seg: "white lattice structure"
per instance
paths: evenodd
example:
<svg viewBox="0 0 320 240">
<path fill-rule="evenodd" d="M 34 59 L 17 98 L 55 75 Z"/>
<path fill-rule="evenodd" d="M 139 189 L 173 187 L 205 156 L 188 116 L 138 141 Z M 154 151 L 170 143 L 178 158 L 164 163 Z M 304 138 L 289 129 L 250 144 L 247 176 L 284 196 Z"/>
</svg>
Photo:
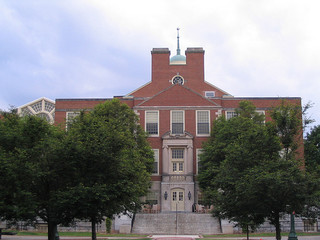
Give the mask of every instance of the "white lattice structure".
<svg viewBox="0 0 320 240">
<path fill-rule="evenodd" d="M 53 123 L 54 121 L 55 106 L 55 102 L 51 100 L 44 97 L 38 99 L 19 107 L 18 108 L 17 110 L 19 115 L 23 116 L 30 115 L 35 115 L 43 118 L 47 120 L 48 122 Z"/>
</svg>

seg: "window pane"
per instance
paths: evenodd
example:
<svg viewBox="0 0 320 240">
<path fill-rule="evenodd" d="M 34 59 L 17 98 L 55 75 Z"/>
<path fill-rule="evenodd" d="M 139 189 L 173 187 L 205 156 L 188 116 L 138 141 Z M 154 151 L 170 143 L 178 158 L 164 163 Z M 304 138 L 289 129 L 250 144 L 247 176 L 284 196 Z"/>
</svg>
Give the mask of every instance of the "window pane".
<svg viewBox="0 0 320 240">
<path fill-rule="evenodd" d="M 173 196 L 172 200 L 175 201 L 177 200 L 177 192 L 173 192 L 172 198 Z"/>
<path fill-rule="evenodd" d="M 177 172 L 177 163 L 173 163 L 173 172 Z"/>
<path fill-rule="evenodd" d="M 146 123 L 146 131 L 150 134 L 158 134 L 158 123 Z"/>
<path fill-rule="evenodd" d="M 183 115 L 183 111 L 172 111 L 172 134 L 183 134 L 184 127 L 183 123 L 184 123 Z"/>
<path fill-rule="evenodd" d="M 172 122 L 175 123 L 182 123 L 183 121 L 183 111 L 172 111 Z"/>
<path fill-rule="evenodd" d="M 198 134 L 209 134 L 209 123 L 198 123 L 198 127 L 197 131 L 198 129 Z"/>
<path fill-rule="evenodd" d="M 207 91 L 206 90 L 205 95 L 207 98 L 211 98 L 215 97 L 215 92 L 213 91 Z"/>
<path fill-rule="evenodd" d="M 209 134 L 209 111 L 197 111 L 197 133 L 200 134 Z"/>
<path fill-rule="evenodd" d="M 227 111 L 227 120 L 228 120 L 232 118 L 237 116 L 237 113 L 233 111 L 229 111 L 228 113 Z"/>
<path fill-rule="evenodd" d="M 80 112 L 67 112 L 66 127 L 68 129 L 70 129 L 72 125 L 72 122 L 73 124 L 75 118 L 79 115 L 80 115 Z"/>
<path fill-rule="evenodd" d="M 183 134 L 183 123 L 172 123 L 172 134 Z"/>
<path fill-rule="evenodd" d="M 156 111 L 147 111 L 146 114 L 146 131 L 150 134 L 158 134 L 158 112 Z"/>
<path fill-rule="evenodd" d="M 183 201 L 183 192 L 179 192 L 179 201 Z"/>
<path fill-rule="evenodd" d="M 183 172 L 183 163 L 179 163 L 179 172 Z"/>
<path fill-rule="evenodd" d="M 176 148 L 178 149 L 172 149 L 172 158 L 175 159 L 183 159 L 184 157 L 184 149 L 180 149 Z"/>
</svg>

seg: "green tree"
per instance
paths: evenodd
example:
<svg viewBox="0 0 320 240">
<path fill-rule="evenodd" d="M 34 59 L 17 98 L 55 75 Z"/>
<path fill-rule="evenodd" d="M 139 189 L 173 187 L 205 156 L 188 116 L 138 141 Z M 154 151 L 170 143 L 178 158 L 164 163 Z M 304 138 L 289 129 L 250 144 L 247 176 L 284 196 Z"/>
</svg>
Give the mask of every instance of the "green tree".
<svg viewBox="0 0 320 240">
<path fill-rule="evenodd" d="M 0 195 L 0 216 L 2 220 L 9 220 L 13 222 L 21 220 L 32 220 L 35 218 L 33 209 L 35 208 L 35 204 L 32 200 L 32 195 L 24 186 L 29 183 L 27 181 L 32 175 L 32 173 L 24 161 L 18 157 L 24 155 L 23 146 L 26 142 L 20 134 L 23 128 L 23 123 L 17 115 L 11 112 L 11 113 L 2 112 L 0 120 Z M 23 181 L 25 177 L 27 179 L 24 185 Z M 16 147 L 20 145 L 20 149 Z"/>
<path fill-rule="evenodd" d="M 264 222 L 264 214 L 261 212 L 262 204 L 256 197 L 258 190 L 252 187 L 252 182 L 248 182 L 251 173 L 253 168 L 261 163 L 277 157 L 276 153 L 280 150 L 278 139 L 273 136 L 264 125 L 264 116 L 255 112 L 255 107 L 249 102 L 241 102 L 237 110 L 238 116 L 228 120 L 223 117 L 214 121 L 211 137 L 208 142 L 204 145 L 204 152 L 201 158 L 201 164 L 202 168 L 199 177 L 200 186 L 210 203 L 214 205 L 214 214 L 222 218 L 226 218 L 237 223 L 249 234 L 249 230 L 253 230 Z"/>
<path fill-rule="evenodd" d="M 272 123 L 280 139 L 282 147 L 282 158 L 286 160 L 290 160 L 303 161 L 303 159 L 297 151 L 303 145 L 302 138 L 302 111 L 300 106 L 291 104 L 287 102 L 283 101 L 280 106 L 274 107 L 270 113 L 272 119 Z"/>
<path fill-rule="evenodd" d="M 92 239 L 96 239 L 95 229 L 95 225 L 103 220 L 104 216 L 110 218 L 115 214 L 126 211 L 133 211 L 140 206 L 140 198 L 146 194 L 150 185 L 150 177 L 154 160 L 152 151 L 147 141 L 147 136 L 138 123 L 138 119 L 135 113 L 126 105 L 115 99 L 98 105 L 91 112 L 83 112 L 76 118 L 68 132 L 68 136 L 69 140 L 77 145 L 78 151 L 77 155 L 80 161 L 77 171 L 77 177 L 79 184 L 71 189 L 74 193 L 74 197 L 73 202 L 76 210 L 75 214 L 78 218 L 90 220 L 92 224 Z"/>
<path fill-rule="evenodd" d="M 307 171 L 311 172 L 315 171 L 320 173 L 320 125 L 317 125 L 311 129 L 310 133 L 307 133 L 304 146 L 305 146 L 305 163 Z"/>
<path fill-rule="evenodd" d="M 264 124 L 260 116 L 255 113 L 255 109 L 250 102 L 240 102 L 238 111 L 238 116 L 229 120 L 222 118 L 217 119 L 214 123 L 210 139 L 204 146 L 204 152 L 201 158 L 202 169 L 199 176 L 200 186 L 207 197 L 215 207 L 215 215 L 223 217 L 237 222 L 242 226 L 246 226 L 253 229 L 263 222 L 264 218 L 268 218 L 271 223 L 275 225 L 277 239 L 281 239 L 279 219 L 282 213 L 293 210 L 300 211 L 304 202 L 308 183 L 304 173 L 301 169 L 300 161 L 297 161 L 295 151 L 299 147 L 297 142 L 299 131 L 299 113 L 295 106 L 282 105 L 278 108 L 273 109 L 270 115 L 274 118 L 274 122 Z"/>
<path fill-rule="evenodd" d="M 65 198 L 68 187 L 74 185 L 74 179 L 73 170 L 76 164 L 68 154 L 74 151 L 67 148 L 72 147 L 65 144 L 65 133 L 61 129 L 51 125 L 44 120 L 34 116 L 30 116 L 22 118 L 12 113 L 3 113 L 0 122 L 0 189 L 0 199 L 1 218 L 14 221 L 21 220 L 34 221 L 38 216 L 48 223 L 48 239 L 54 239 L 57 225 L 61 223 L 69 223 L 73 217 L 70 214 L 70 207 L 66 205 L 67 202 Z"/>
<path fill-rule="evenodd" d="M 320 216 L 320 158 L 320 126 L 318 125 L 313 127 L 309 133 L 307 133 L 305 141 L 305 147 L 304 151 L 305 155 L 305 163 L 307 174 L 309 174 L 313 180 L 311 186 L 309 186 L 310 192 L 309 198 L 308 198 L 305 210 L 303 213 L 303 216 L 313 220 Z"/>
</svg>

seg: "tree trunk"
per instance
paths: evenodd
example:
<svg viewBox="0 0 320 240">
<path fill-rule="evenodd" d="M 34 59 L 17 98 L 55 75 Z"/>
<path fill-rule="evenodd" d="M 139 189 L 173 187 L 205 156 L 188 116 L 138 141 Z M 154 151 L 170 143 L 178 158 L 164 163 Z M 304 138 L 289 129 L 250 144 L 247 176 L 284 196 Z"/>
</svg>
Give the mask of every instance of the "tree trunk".
<svg viewBox="0 0 320 240">
<path fill-rule="evenodd" d="M 92 240 L 97 240 L 96 233 L 96 224 L 95 220 L 93 220 L 91 221 L 92 227 Z"/>
<path fill-rule="evenodd" d="M 219 228 L 221 233 L 223 233 L 222 222 L 222 221 L 221 217 L 218 217 L 219 223 Z"/>
<path fill-rule="evenodd" d="M 247 240 L 249 240 L 249 227 L 248 223 L 246 227 L 247 235 Z"/>
<path fill-rule="evenodd" d="M 56 239 L 57 225 L 56 223 L 49 220 L 48 223 L 48 240 L 54 240 Z"/>
<path fill-rule="evenodd" d="M 275 215 L 274 221 L 275 219 L 274 223 L 276 230 L 276 238 L 277 240 L 281 240 L 281 235 L 280 220 L 279 220 L 280 218 L 278 211 Z"/>
</svg>

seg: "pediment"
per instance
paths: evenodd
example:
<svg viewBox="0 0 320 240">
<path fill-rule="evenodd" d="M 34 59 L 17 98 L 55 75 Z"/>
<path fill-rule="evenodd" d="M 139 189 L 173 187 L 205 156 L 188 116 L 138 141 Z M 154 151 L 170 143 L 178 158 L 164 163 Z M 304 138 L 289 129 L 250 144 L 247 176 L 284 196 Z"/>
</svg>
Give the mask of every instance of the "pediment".
<svg viewBox="0 0 320 240">
<path fill-rule="evenodd" d="M 166 132 L 166 133 L 162 135 L 162 139 L 164 140 L 169 139 L 193 139 L 194 137 L 193 135 L 188 132 L 185 131 L 183 134 L 171 134 L 171 132 L 170 131 Z"/>
<path fill-rule="evenodd" d="M 161 91 L 152 97 L 139 104 L 138 106 L 210 106 L 219 107 L 220 105 L 216 103 L 211 99 L 206 98 L 198 93 L 182 85 L 180 85 L 176 84 L 169 87 L 168 88 Z"/>
</svg>

